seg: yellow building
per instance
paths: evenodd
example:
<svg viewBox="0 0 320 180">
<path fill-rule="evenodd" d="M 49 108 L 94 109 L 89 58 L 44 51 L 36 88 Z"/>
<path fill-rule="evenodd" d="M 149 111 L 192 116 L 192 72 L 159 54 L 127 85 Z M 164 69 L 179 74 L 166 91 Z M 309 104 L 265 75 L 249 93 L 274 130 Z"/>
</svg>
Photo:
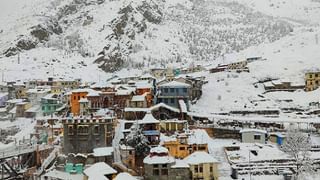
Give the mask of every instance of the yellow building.
<svg viewBox="0 0 320 180">
<path fill-rule="evenodd" d="M 191 179 L 194 180 L 202 179 L 203 180 L 218 180 L 219 178 L 218 165 L 218 161 L 213 157 L 206 152 L 201 151 L 197 151 L 186 157 L 184 160 L 189 164 L 192 177 Z"/>
<path fill-rule="evenodd" d="M 179 132 L 183 131 L 184 128 L 187 122 L 188 121 L 184 120 L 173 119 L 171 120 L 166 120 L 160 121 L 160 130 L 163 132 L 174 132 L 178 131 Z"/>
<path fill-rule="evenodd" d="M 316 89 L 320 86 L 320 72 L 309 72 L 305 74 L 305 90 L 308 91 L 312 91 Z"/>
<path fill-rule="evenodd" d="M 164 142 L 163 146 L 167 148 L 169 152 L 169 154 L 175 157 L 176 158 L 184 158 L 193 153 L 197 151 L 201 151 L 208 152 L 208 143 L 207 143 L 210 138 L 205 130 L 199 129 L 197 129 L 190 132 L 192 133 L 189 134 L 182 134 L 178 135 L 175 139 L 169 140 Z"/>
</svg>

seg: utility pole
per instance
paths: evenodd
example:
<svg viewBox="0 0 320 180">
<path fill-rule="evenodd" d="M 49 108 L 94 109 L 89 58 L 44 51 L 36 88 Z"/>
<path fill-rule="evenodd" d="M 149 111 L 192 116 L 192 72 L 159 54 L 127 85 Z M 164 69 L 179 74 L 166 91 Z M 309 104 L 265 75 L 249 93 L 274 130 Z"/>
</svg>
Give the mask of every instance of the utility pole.
<svg viewBox="0 0 320 180">
<path fill-rule="evenodd" d="M 251 170 L 250 157 L 250 149 L 249 151 L 249 180 L 251 180 Z"/>
<path fill-rule="evenodd" d="M 20 64 L 20 53 L 18 53 L 18 64 Z"/>
</svg>

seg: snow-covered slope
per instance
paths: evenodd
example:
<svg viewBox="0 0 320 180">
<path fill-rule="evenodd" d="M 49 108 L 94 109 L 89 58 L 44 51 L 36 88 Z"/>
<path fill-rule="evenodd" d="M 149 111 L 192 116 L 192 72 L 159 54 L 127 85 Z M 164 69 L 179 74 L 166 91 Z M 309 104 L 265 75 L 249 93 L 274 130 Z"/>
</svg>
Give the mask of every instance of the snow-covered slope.
<svg viewBox="0 0 320 180">
<path fill-rule="evenodd" d="M 212 61 L 226 54 L 241 50 L 247 47 L 264 42 L 274 41 L 288 34 L 291 30 L 291 25 L 283 21 L 274 19 L 270 16 L 264 15 L 236 2 L 226 2 L 214 0 L 206 1 L 202 0 L 198 1 L 182 0 L 175 1 L 151 0 L 138 1 L 128 0 L 119 0 L 115 1 L 105 0 L 50 0 L 46 1 L 30 0 L 21 2 L 5 0 L 0 2 L 1 7 L 7 7 L 6 11 L 2 12 L 1 17 L 4 21 L 0 25 L 0 51 L 4 55 L 0 56 L 1 69 L 5 69 L 6 80 L 15 80 L 17 70 L 21 71 L 19 75 L 24 78 L 42 78 L 49 76 L 82 78 L 86 74 L 100 72 L 100 68 L 108 72 L 118 71 L 122 68 L 133 69 L 142 69 L 146 67 L 166 66 L 170 64 L 174 66 L 187 66 L 194 61 Z M 62 63 L 52 63 L 52 59 Z M 19 58 L 21 63 L 17 65 Z M 97 75 L 91 76 L 96 79 Z M 23 65 L 23 69 L 18 67 Z"/>
<path fill-rule="evenodd" d="M 309 92 L 300 91 L 292 92 L 275 92 L 263 94 L 265 90 L 261 84 L 255 87 L 254 84 L 261 80 L 269 78 L 278 79 L 282 81 L 292 82 L 296 84 L 304 85 L 304 73 L 308 71 L 320 69 L 320 65 L 319 61 L 320 57 L 320 44 L 318 38 L 320 35 L 320 28 L 315 19 L 319 18 L 320 9 L 319 8 L 320 2 L 306 0 L 300 1 L 282 1 L 278 8 L 269 5 L 276 2 L 267 0 L 263 1 L 238 0 L 241 2 L 255 8 L 257 10 L 290 22 L 295 22 L 293 27 L 294 29 L 289 36 L 284 37 L 277 41 L 270 43 L 263 43 L 257 46 L 253 46 L 237 53 L 232 53 L 225 56 L 225 60 L 220 60 L 216 63 L 225 63 L 237 61 L 252 56 L 260 56 L 266 59 L 265 61 L 257 61 L 249 64 L 250 73 L 228 73 L 206 74 L 209 80 L 208 84 L 204 86 L 204 94 L 197 104 L 193 106 L 193 110 L 204 111 L 208 113 L 233 110 L 267 109 L 296 108 L 309 109 L 309 102 L 317 102 L 320 100 L 319 95 L 320 90 Z M 296 14 L 291 10 L 300 9 Z M 292 102 L 287 102 L 287 100 L 292 100 Z"/>
</svg>

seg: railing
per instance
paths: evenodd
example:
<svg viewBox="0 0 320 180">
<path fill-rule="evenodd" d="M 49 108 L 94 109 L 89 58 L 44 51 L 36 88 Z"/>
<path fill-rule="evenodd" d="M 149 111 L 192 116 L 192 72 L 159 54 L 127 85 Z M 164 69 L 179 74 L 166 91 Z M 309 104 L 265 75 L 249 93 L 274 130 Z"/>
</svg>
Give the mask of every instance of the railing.
<svg viewBox="0 0 320 180">
<path fill-rule="evenodd" d="M 52 148 L 52 146 L 46 145 L 30 145 L 24 144 L 26 145 L 22 145 L 6 148 L 7 149 L 0 150 L 0 159 L 3 159 L 20 155 L 21 154 L 25 154 L 33 152 L 37 150 L 37 146 L 38 146 L 40 151 L 46 149 Z"/>
</svg>

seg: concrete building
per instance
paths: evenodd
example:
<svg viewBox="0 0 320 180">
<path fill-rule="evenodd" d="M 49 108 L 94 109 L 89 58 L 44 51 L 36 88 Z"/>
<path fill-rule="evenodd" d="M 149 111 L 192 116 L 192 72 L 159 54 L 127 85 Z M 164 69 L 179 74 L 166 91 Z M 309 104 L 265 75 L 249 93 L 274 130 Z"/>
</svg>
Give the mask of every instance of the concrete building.
<svg viewBox="0 0 320 180">
<path fill-rule="evenodd" d="M 56 109 L 60 108 L 63 105 L 59 102 L 59 98 L 58 100 L 57 95 L 53 94 L 50 94 L 46 95 L 47 96 L 41 98 L 41 109 L 44 116 L 50 115 L 54 113 L 55 113 Z"/>
<path fill-rule="evenodd" d="M 315 71 L 313 72 L 309 72 L 305 73 L 305 90 L 308 91 L 312 91 L 316 89 L 320 86 L 320 71 Z"/>
<path fill-rule="evenodd" d="M 155 179 L 160 180 L 183 179 L 190 179 L 190 176 L 189 165 L 181 160 L 176 163 L 176 161 L 173 157 L 168 154 L 168 150 L 163 147 L 160 146 L 153 148 L 150 150 L 150 154 L 146 157 L 145 157 L 143 161 L 144 163 L 144 170 L 145 174 L 144 176 L 146 180 L 151 180 Z"/>
<path fill-rule="evenodd" d="M 182 99 L 189 108 L 190 92 L 190 87 L 192 87 L 188 84 L 176 81 L 172 81 L 159 85 L 158 84 L 157 101 L 158 103 L 162 103 L 161 102 L 173 107 L 179 108 L 179 100 Z"/>
<path fill-rule="evenodd" d="M 184 160 L 189 164 L 191 173 L 192 175 L 192 180 L 200 180 L 198 179 L 207 180 L 217 180 L 219 179 L 218 166 L 218 161 L 206 152 L 201 151 L 197 151 L 193 153 L 185 158 Z"/>
<path fill-rule="evenodd" d="M 8 93 L 1 93 L 0 91 L 0 108 L 5 106 L 6 104 L 7 99 L 8 101 Z"/>
<path fill-rule="evenodd" d="M 267 132 L 265 130 L 257 129 L 243 129 L 240 131 L 241 137 L 241 141 L 244 143 L 258 143 L 265 144 L 266 142 Z"/>
<path fill-rule="evenodd" d="M 113 122 L 114 118 L 110 117 L 83 117 L 78 119 L 62 119 L 62 122 L 64 130 L 63 149 L 64 153 L 91 153 L 94 148 L 112 146 L 112 141 L 114 132 L 113 131 Z"/>
</svg>

